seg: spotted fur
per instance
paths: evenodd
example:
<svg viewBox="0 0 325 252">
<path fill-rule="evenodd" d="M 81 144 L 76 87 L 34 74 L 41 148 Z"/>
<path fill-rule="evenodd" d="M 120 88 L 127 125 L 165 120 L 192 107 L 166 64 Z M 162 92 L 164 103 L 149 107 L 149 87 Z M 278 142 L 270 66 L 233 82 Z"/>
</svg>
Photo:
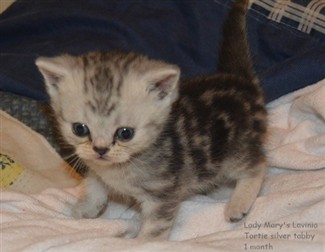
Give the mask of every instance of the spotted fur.
<svg viewBox="0 0 325 252">
<path fill-rule="evenodd" d="M 180 71 L 178 67 L 134 53 L 118 52 L 93 52 L 77 57 L 66 55 L 50 58 L 39 58 L 36 63 L 44 77 L 51 102 L 65 140 L 76 149 L 76 154 L 87 164 L 91 171 L 85 179 L 85 196 L 74 208 L 74 217 L 96 218 L 106 206 L 108 193 L 116 193 L 136 199 L 141 204 L 143 221 L 138 237 L 145 238 L 167 238 L 180 203 L 191 195 L 211 192 L 223 184 L 231 183 L 236 184 L 233 194 L 225 210 L 225 216 L 228 221 L 238 221 L 246 215 L 255 200 L 263 180 L 265 168 L 265 158 L 263 147 L 266 129 L 266 114 L 262 93 L 252 68 L 245 32 L 245 15 L 248 2 L 243 0 L 237 0 L 225 22 L 225 32 L 220 61 L 220 73 L 179 82 Z M 117 129 L 122 127 L 131 127 L 135 133 L 133 138 L 128 141 L 123 141 L 116 136 Z M 78 137 L 73 133 L 72 125 L 77 122 L 86 125 L 89 130 L 89 135 Z"/>
</svg>

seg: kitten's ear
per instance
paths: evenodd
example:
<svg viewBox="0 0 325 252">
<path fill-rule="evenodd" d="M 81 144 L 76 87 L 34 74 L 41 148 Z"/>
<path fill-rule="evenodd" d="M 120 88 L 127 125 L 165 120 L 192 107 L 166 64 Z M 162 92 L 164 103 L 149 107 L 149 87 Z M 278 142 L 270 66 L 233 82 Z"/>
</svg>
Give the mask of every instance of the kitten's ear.
<svg viewBox="0 0 325 252">
<path fill-rule="evenodd" d="M 35 63 L 40 71 L 44 78 L 48 93 L 51 96 L 58 93 L 59 87 L 59 86 L 63 78 L 67 77 L 66 76 L 69 72 L 69 64 L 72 60 L 72 56 L 64 55 L 66 56 L 61 56 L 50 58 L 44 57 L 40 57 L 36 59 Z"/>
<path fill-rule="evenodd" d="M 177 86 L 180 76 L 180 69 L 176 66 L 171 65 L 153 72 L 150 75 L 149 83 L 148 92 L 153 94 L 155 95 L 161 100 L 170 95 L 178 96 L 177 95 Z"/>
</svg>

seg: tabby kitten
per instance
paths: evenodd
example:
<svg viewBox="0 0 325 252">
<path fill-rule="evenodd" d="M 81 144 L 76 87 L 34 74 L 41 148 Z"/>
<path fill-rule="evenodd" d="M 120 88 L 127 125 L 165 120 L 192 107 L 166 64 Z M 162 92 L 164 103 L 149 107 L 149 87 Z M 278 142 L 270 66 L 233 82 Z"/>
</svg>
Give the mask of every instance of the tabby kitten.
<svg viewBox="0 0 325 252">
<path fill-rule="evenodd" d="M 247 10 L 248 1 L 240 0 L 234 4 L 226 21 L 220 61 L 220 74 L 179 82 L 180 72 L 179 67 L 134 53 L 114 52 L 93 52 L 77 57 L 66 55 L 50 58 L 38 58 L 36 63 L 45 80 L 48 93 L 63 136 L 68 143 L 75 147 L 76 153 L 91 169 L 84 181 L 85 195 L 74 208 L 73 215 L 77 218 L 96 218 L 107 205 L 108 194 L 113 193 L 129 196 L 140 203 L 142 212 L 142 225 L 137 237 L 167 239 L 180 203 L 190 196 L 200 193 L 207 193 L 226 183 L 235 183 L 235 189 L 225 210 L 225 219 L 232 222 L 241 220 L 248 212 L 255 200 L 263 180 L 266 165 L 263 145 L 266 129 L 266 114 L 262 93 L 253 72 L 245 32 L 245 14 Z"/>
</svg>

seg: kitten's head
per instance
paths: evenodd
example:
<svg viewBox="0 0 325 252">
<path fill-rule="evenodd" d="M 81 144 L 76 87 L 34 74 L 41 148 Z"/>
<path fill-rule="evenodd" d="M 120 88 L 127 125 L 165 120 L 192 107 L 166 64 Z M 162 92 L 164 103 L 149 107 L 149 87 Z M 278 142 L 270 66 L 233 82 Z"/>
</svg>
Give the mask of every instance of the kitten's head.
<svg viewBox="0 0 325 252">
<path fill-rule="evenodd" d="M 177 98 L 178 90 L 179 70 L 177 66 L 167 64 L 163 62 L 149 59 L 138 54 L 117 52 L 105 53 L 96 52 L 77 57 L 66 55 L 50 58 L 40 57 L 35 61 L 45 80 L 47 90 L 63 136 L 68 143 L 75 147 L 77 154 L 89 164 L 108 166 L 126 162 L 139 153 L 143 152 L 147 148 L 154 143 L 161 131 L 169 115 L 172 104 Z"/>
</svg>

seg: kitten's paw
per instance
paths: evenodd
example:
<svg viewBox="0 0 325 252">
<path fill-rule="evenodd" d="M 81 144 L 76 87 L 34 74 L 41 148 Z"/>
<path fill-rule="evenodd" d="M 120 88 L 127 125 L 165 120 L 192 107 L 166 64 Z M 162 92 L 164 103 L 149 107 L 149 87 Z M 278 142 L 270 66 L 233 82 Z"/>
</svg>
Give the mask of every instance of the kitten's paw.
<svg viewBox="0 0 325 252">
<path fill-rule="evenodd" d="M 246 206 L 243 204 L 229 202 L 225 210 L 225 217 L 226 221 L 231 222 L 238 222 L 246 216 L 249 211 L 249 206 Z"/>
<path fill-rule="evenodd" d="M 77 219 L 86 218 L 95 218 L 99 216 L 106 208 L 107 203 L 103 203 L 95 204 L 92 202 L 84 201 L 80 201 L 73 207 L 72 212 L 72 216 Z"/>
<path fill-rule="evenodd" d="M 125 231 L 120 233 L 114 236 L 117 238 L 132 239 L 136 238 L 138 233 L 139 232 L 134 232 L 127 230 Z"/>
</svg>

